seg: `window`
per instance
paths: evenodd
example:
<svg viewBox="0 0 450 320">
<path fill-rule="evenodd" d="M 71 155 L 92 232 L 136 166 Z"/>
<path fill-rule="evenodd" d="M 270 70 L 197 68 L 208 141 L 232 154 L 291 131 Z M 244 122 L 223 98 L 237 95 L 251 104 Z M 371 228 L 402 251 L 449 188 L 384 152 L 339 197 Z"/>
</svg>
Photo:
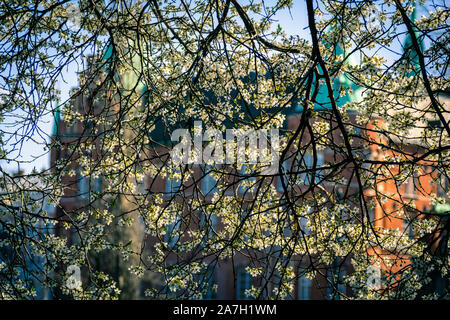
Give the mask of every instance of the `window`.
<svg viewBox="0 0 450 320">
<path fill-rule="evenodd" d="M 406 181 L 405 190 L 405 196 L 407 197 L 414 198 L 415 196 L 416 186 L 415 188 L 415 183 L 417 183 L 417 179 L 415 174 L 410 176 L 409 176 Z"/>
<path fill-rule="evenodd" d="M 299 154 L 300 159 L 297 158 L 297 171 L 304 171 L 313 168 L 314 164 L 314 157 L 312 152 L 306 152 L 303 157 Z M 298 175 L 302 182 L 302 184 L 309 185 L 312 179 L 313 173 L 308 171 L 309 172 L 304 172 Z M 323 166 L 324 162 L 323 152 L 317 151 L 317 157 L 316 168 L 319 168 Z M 315 182 L 318 183 L 320 179 L 321 170 L 315 169 Z"/>
<path fill-rule="evenodd" d="M 248 166 L 249 165 L 242 165 L 239 176 L 240 183 L 239 184 L 239 190 L 238 188 L 239 193 L 243 193 L 250 192 L 257 178 L 249 176 L 252 174 L 252 173 Z M 250 188 L 249 189 L 248 184 L 250 184 Z"/>
<path fill-rule="evenodd" d="M 101 191 L 101 177 L 95 177 L 97 178 L 92 178 L 91 187 L 92 191 L 97 192 L 95 193 L 100 193 Z"/>
<path fill-rule="evenodd" d="M 72 136 L 77 135 L 77 127 L 78 123 L 76 122 L 70 124 L 68 123 L 66 123 L 66 129 L 65 127 L 66 135 L 68 136 Z"/>
<path fill-rule="evenodd" d="M 303 231 L 306 236 L 307 236 L 311 234 L 311 230 L 308 226 L 308 218 L 304 216 L 301 216 L 299 217 L 301 230 Z M 312 209 L 307 213 L 311 214 L 312 210 Z"/>
<path fill-rule="evenodd" d="M 200 227 L 205 231 L 207 231 L 203 233 L 205 240 L 210 239 L 214 236 L 215 232 L 217 229 L 217 216 L 214 214 L 210 214 L 208 215 L 204 213 L 201 213 L 201 218 Z"/>
<path fill-rule="evenodd" d="M 173 194 L 177 193 L 179 191 L 181 184 L 181 179 L 176 177 L 170 178 L 168 176 L 166 183 L 166 193 L 170 195 Z"/>
<path fill-rule="evenodd" d="M 101 179 L 100 177 L 94 178 L 90 176 L 85 176 L 81 174 L 80 170 L 77 171 L 78 191 L 78 197 L 81 199 L 85 200 L 89 200 L 92 196 L 92 192 L 99 193 L 101 192 Z"/>
<path fill-rule="evenodd" d="M 136 179 L 136 190 L 137 194 L 142 195 L 148 194 L 147 193 L 147 185 L 145 177 L 142 181 L 137 181 Z"/>
<path fill-rule="evenodd" d="M 201 184 L 202 192 L 204 195 L 213 194 L 217 192 L 217 187 L 216 189 L 217 182 L 211 174 L 212 167 L 210 166 L 205 166 L 204 172 L 201 172 L 203 176 L 201 180 Z"/>
<path fill-rule="evenodd" d="M 84 120 L 83 123 L 82 131 L 84 135 L 88 135 L 92 133 L 93 125 L 93 121 L 91 120 Z"/>
<path fill-rule="evenodd" d="M 283 192 L 283 184 L 281 178 L 287 187 L 289 184 L 289 178 L 292 174 L 291 170 L 295 172 L 299 172 L 297 176 L 298 179 L 296 183 L 299 184 L 309 185 L 312 176 L 312 172 L 304 172 L 305 170 L 312 169 L 314 162 L 314 158 L 312 152 L 307 152 L 303 155 L 299 153 L 284 160 L 282 166 L 282 170 L 279 177 L 277 185 L 277 189 L 279 192 Z M 324 163 L 324 159 L 323 152 L 319 151 L 317 153 L 317 159 L 316 168 L 322 167 Z M 317 184 L 320 180 L 321 169 L 316 169 L 315 174 L 315 181 Z M 292 160 L 296 162 L 294 168 L 291 168 L 291 164 L 290 164 Z"/>
<path fill-rule="evenodd" d="M 439 183 L 438 181 L 437 192 L 437 196 L 446 199 L 448 199 L 447 192 L 448 192 L 450 188 L 449 184 L 449 180 L 445 174 L 441 174 L 440 179 Z"/>
<path fill-rule="evenodd" d="M 203 298 L 206 300 L 212 300 L 217 298 L 217 293 L 214 287 L 215 285 L 216 287 L 216 273 L 214 268 L 208 268 L 207 272 L 205 273 L 205 277 L 204 279 L 207 283 L 207 288 L 206 293 L 205 293 Z"/>
<path fill-rule="evenodd" d="M 165 234 L 165 238 L 164 240 L 170 248 L 174 248 L 176 245 L 179 239 L 179 232 L 181 225 L 181 219 L 178 215 L 175 222 L 168 225 L 168 229 Z"/>
<path fill-rule="evenodd" d="M 300 275 L 298 279 L 298 300 L 310 300 L 311 298 L 311 292 L 312 280 L 308 278 L 303 274 L 305 270 L 305 267 L 300 267 L 299 269 L 299 273 Z"/>
<path fill-rule="evenodd" d="M 339 300 L 341 294 L 346 295 L 346 285 L 344 279 L 346 273 L 343 266 L 334 266 L 328 270 L 327 275 L 328 280 L 327 287 L 327 298 L 330 300 Z"/>
<path fill-rule="evenodd" d="M 80 171 L 79 170 L 77 174 L 78 186 L 78 194 L 79 198 L 85 200 L 89 199 L 89 189 L 90 187 L 89 176 L 85 176 L 80 173 Z"/>
<path fill-rule="evenodd" d="M 412 216 L 405 216 L 403 219 L 403 231 L 406 236 L 411 239 L 414 237 L 413 224 L 413 220 Z"/>
<path fill-rule="evenodd" d="M 429 120 L 428 123 L 428 128 L 432 130 L 442 130 L 443 128 L 443 127 L 440 120 Z"/>
<path fill-rule="evenodd" d="M 249 300 L 250 298 L 245 295 L 245 291 L 251 288 L 252 284 L 252 280 L 250 274 L 246 272 L 245 268 L 243 267 L 238 267 L 236 271 L 236 299 L 241 300 Z"/>
<path fill-rule="evenodd" d="M 369 221 L 370 223 L 374 223 L 375 221 L 375 208 L 369 208 L 368 211 L 368 215 Z"/>
</svg>

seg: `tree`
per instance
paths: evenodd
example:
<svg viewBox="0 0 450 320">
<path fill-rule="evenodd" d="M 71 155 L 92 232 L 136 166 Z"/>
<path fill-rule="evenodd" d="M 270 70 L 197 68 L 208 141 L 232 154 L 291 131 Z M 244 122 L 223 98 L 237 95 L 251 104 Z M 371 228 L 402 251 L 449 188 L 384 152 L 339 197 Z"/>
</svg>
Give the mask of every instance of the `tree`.
<svg viewBox="0 0 450 320">
<path fill-rule="evenodd" d="M 138 278 L 146 279 L 146 295 L 158 298 L 203 298 L 215 289 L 213 271 L 225 264 L 231 265 L 235 286 L 239 274 L 249 273 L 253 281 L 242 289 L 249 298 L 295 298 L 294 288 L 299 278 L 321 279 L 329 298 L 449 298 L 448 214 L 449 140 L 449 35 L 447 21 L 450 12 L 444 1 L 418 5 L 412 1 L 306 1 L 298 6 L 292 1 L 259 2 L 234 0 L 206 1 L 47 1 L 37 2 L 0 3 L 1 121 L 15 121 L 12 131 L 2 124 L 1 161 L 22 161 L 11 157 L 26 139 L 46 134 L 38 127 L 39 119 L 49 113 L 55 116 L 55 131 L 43 147 L 52 152 L 51 168 L 18 177 L 2 169 L 1 193 L 0 291 L 2 298 L 32 298 L 35 279 L 61 296 L 81 298 L 135 297 Z M 195 163 L 195 151 L 186 162 L 174 162 L 171 133 L 182 128 L 186 138 L 196 139 L 199 120 L 205 128 L 223 131 L 234 129 L 236 134 L 279 128 L 279 149 L 272 145 L 278 162 L 275 172 L 266 173 L 268 159 L 260 156 L 255 163 Z M 85 63 L 77 88 L 55 107 L 60 92 L 55 88 L 69 66 Z M 308 36 L 298 30 L 290 36 L 276 20 L 282 13 L 304 9 Z M 234 151 L 238 145 L 222 136 L 217 139 L 206 137 L 203 146 L 218 151 L 218 141 Z M 81 266 L 82 285 L 69 285 L 73 279 L 66 267 Z M 42 194 L 56 209 L 51 213 L 29 193 Z M 40 257 L 43 262 L 37 267 L 23 256 Z M 17 140 L 12 150 L 9 136 Z M 426 13 L 418 19 L 417 9 Z"/>
</svg>

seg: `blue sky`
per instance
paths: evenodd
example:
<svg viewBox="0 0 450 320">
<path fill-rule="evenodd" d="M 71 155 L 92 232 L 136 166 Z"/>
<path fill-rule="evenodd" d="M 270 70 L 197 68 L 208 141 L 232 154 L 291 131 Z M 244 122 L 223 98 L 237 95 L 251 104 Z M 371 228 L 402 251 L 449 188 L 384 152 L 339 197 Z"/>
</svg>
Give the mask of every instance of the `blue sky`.
<svg viewBox="0 0 450 320">
<path fill-rule="evenodd" d="M 9 158 L 18 157 L 15 159 L 28 162 L 28 163 L 20 163 L 20 169 L 28 173 L 32 171 L 35 167 L 38 171 L 49 167 L 49 154 L 48 150 L 44 150 L 44 145 L 45 141 L 49 141 L 53 126 L 53 116 L 51 110 L 48 110 L 39 120 L 37 124 L 37 129 L 31 137 L 33 139 L 25 139 L 19 154 L 19 150 L 13 152 L 8 155 Z M 61 101 L 66 101 L 69 97 L 70 88 L 78 86 L 78 82 L 76 72 L 81 71 L 79 66 L 73 62 L 64 71 L 58 81 L 57 88 L 61 90 Z M 18 168 L 18 164 L 13 161 L 9 163 L 5 161 L 0 161 L 0 164 L 3 170 L 10 172 L 17 172 Z M 0 126 L 10 132 L 12 131 L 13 127 L 9 126 L 5 120 Z M 17 141 L 13 136 L 9 143 L 12 144 Z M 56 100 L 53 104 L 53 108 L 57 105 Z M 21 116 L 20 112 L 15 115 Z M 8 138 L 4 137 L 4 141 Z"/>
</svg>

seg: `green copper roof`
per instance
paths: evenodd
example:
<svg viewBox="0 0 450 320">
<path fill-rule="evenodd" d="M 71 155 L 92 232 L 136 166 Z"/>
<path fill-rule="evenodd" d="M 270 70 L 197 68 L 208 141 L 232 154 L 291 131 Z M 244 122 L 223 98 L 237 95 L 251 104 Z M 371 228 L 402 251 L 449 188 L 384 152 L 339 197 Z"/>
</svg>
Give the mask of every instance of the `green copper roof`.
<svg viewBox="0 0 450 320">
<path fill-rule="evenodd" d="M 405 39 L 404 46 L 405 57 L 409 59 L 411 64 L 413 65 L 413 70 L 405 74 L 410 77 L 416 75 L 420 73 L 420 67 L 418 55 L 416 50 L 413 45 L 412 38 L 409 31 Z M 424 48 L 422 39 L 416 27 L 413 26 L 415 36 L 418 41 L 420 48 L 421 52 L 423 52 Z M 417 12 L 416 3 L 414 3 L 414 8 L 412 13 L 409 19 L 414 23 L 416 20 Z"/>
<path fill-rule="evenodd" d="M 348 75 L 342 74 L 341 76 L 332 79 L 333 95 L 338 107 L 341 108 L 346 104 L 350 102 L 355 102 L 361 100 L 361 88 L 352 81 L 350 79 Z M 314 106 L 314 110 L 320 111 L 321 110 L 331 110 L 331 103 L 327 86 L 326 85 L 325 80 L 323 80 L 320 85 Z M 335 55 L 338 56 L 343 55 L 345 58 L 345 64 L 355 65 L 357 62 L 355 58 L 354 54 L 350 56 L 346 56 L 345 50 L 338 44 L 335 49 Z M 346 91 L 346 95 L 340 96 L 340 90 L 343 86 Z M 295 108 L 295 112 L 300 112 L 303 110 L 302 106 L 298 105 Z M 323 71 L 319 66 L 319 72 Z M 311 91 L 315 90 L 314 85 Z M 352 92 L 349 92 L 348 88 L 351 89 Z"/>
<path fill-rule="evenodd" d="M 61 115 L 59 101 L 57 101 L 55 111 L 54 109 L 53 116 L 53 120 L 52 135 L 56 137 L 59 133 L 59 129 L 61 120 Z M 108 62 L 106 68 L 108 71 L 109 67 L 109 63 L 111 62 L 113 55 L 113 48 L 112 44 L 109 44 L 106 48 L 102 61 Z"/>
<path fill-rule="evenodd" d="M 57 102 L 55 110 L 53 114 L 54 116 L 53 128 L 52 133 L 53 136 L 57 136 L 59 132 L 60 120 L 60 109 L 59 102 Z"/>
<path fill-rule="evenodd" d="M 104 55 L 102 60 L 107 61 L 111 59 L 113 55 L 113 47 L 111 43 L 107 46 L 107 47 Z"/>
<path fill-rule="evenodd" d="M 346 104 L 350 102 L 355 102 L 360 100 L 360 92 L 359 94 L 360 87 L 350 80 L 346 74 L 344 74 L 339 77 L 332 79 L 333 95 L 338 107 L 342 107 Z M 331 109 L 331 103 L 327 86 L 324 81 L 319 88 L 318 94 L 316 100 L 314 107 L 315 110 L 325 110 Z M 343 87 L 346 93 L 342 96 L 340 96 L 340 89 Z M 351 93 L 348 89 L 352 89 Z"/>
<path fill-rule="evenodd" d="M 441 214 L 450 214 L 450 203 L 439 203 L 435 205 L 434 210 L 436 213 Z"/>
</svg>

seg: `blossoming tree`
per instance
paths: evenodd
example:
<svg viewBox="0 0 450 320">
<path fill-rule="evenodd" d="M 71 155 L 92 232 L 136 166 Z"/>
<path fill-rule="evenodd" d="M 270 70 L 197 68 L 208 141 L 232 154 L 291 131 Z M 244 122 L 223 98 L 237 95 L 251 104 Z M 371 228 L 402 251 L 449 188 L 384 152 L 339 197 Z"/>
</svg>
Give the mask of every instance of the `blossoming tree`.
<svg viewBox="0 0 450 320">
<path fill-rule="evenodd" d="M 449 9 L 444 1 L 417 4 L 412 1 L 274 1 L 208 0 L 44 1 L 1 2 L 0 6 L 1 111 L 0 160 L 21 163 L 15 155 L 26 140 L 48 135 L 41 147 L 51 153 L 50 169 L 15 175 L 0 167 L 0 298 L 34 298 L 37 286 L 50 289 L 54 295 L 85 299 L 135 297 L 139 281 L 146 283 L 145 295 L 155 298 L 202 298 L 221 289 L 211 275 L 225 265 L 232 271 L 228 279 L 236 284 L 237 265 L 244 265 L 252 284 L 244 290 L 247 297 L 273 299 L 295 298 L 300 278 L 314 279 L 330 298 L 389 299 L 448 298 L 449 170 Z M 194 163 L 190 157 L 184 162 L 172 162 L 170 132 L 181 128 L 194 138 L 196 121 L 219 132 L 279 129 L 278 171 L 268 174 L 264 170 L 269 158 L 261 155 L 255 163 Z M 80 65 L 79 84 L 66 101 L 60 101 L 56 83 L 63 80 L 69 66 Z M 288 17 L 290 12 L 301 15 L 306 29 L 287 29 L 280 17 Z M 49 113 L 56 120 L 53 134 L 43 132 L 37 123 Z M 233 151 L 237 145 L 223 136 L 225 146 Z M 206 137 L 201 145 L 218 151 Z M 79 273 L 66 272 L 75 265 Z"/>
</svg>

